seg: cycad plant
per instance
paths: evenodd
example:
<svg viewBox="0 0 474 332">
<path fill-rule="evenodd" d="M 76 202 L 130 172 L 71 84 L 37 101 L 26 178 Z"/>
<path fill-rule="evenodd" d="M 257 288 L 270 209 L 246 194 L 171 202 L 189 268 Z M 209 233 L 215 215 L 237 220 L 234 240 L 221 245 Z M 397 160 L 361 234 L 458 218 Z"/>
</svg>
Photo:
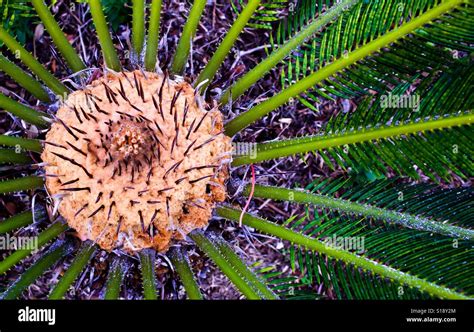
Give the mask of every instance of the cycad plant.
<svg viewBox="0 0 474 332">
<path fill-rule="evenodd" d="M 18 64 L 2 56 L 0 68 L 39 101 L 32 106 L 0 94 L 0 108 L 10 113 L 25 131 L 25 136 L 1 134 L 3 173 L 0 192 L 5 195 L 27 190 L 30 209 L 0 222 L 0 233 L 13 236 L 38 230 L 38 251 L 22 248 L 6 253 L 0 263 L 1 278 L 9 278 L 12 269 L 33 254 L 30 265 L 2 291 L 2 299 L 17 298 L 46 271 L 59 265 L 60 275 L 51 285 L 50 299 L 64 298 L 95 254 L 105 258 L 109 272 L 104 277 L 103 299 L 118 299 L 131 266 L 138 266 L 144 299 L 157 299 L 156 258 L 168 260 L 190 299 L 203 299 L 188 253 L 196 251 L 211 260 L 247 299 L 310 298 L 388 299 L 432 298 L 465 299 L 474 295 L 473 195 L 469 180 L 473 173 L 472 105 L 474 25 L 473 6 L 470 0 L 365 0 L 233 1 L 236 19 L 207 61 L 187 76 L 194 38 L 207 0 L 193 0 L 175 51 L 159 43 L 162 0 L 132 1 L 130 64 L 125 68 L 122 54 L 118 54 L 99 0 L 87 1 L 104 59 L 100 75 L 87 66 L 61 30 L 43 0 L 30 1 L 71 73 L 65 80 L 54 76 L 2 27 L 0 38 Z M 218 224 L 232 225 L 246 236 L 250 230 L 283 240 L 291 271 L 243 262 L 240 253 L 219 234 L 219 227 L 205 230 L 211 217 Z M 239 142 L 247 127 L 260 126 L 261 119 L 304 110 L 318 114 L 326 100 L 338 101 L 343 106 L 334 108 L 323 128 L 306 124 L 313 131 L 300 137 L 274 138 L 261 127 L 268 142 Z M 234 81 L 215 83 L 216 74 L 246 27 L 269 31 L 271 49 L 267 57 Z M 315 167 L 331 167 L 333 176 L 286 188 L 259 183 L 254 164 L 286 158 L 288 166 L 314 158 L 305 169 L 309 177 Z M 245 104 L 239 101 L 252 87 L 277 69 L 281 72 L 280 92 Z M 282 208 L 296 212 L 288 218 L 276 215 L 269 221 L 248 212 L 270 201 L 284 202 Z M 228 184 L 248 181 L 232 192 L 244 200 L 230 199 Z M 169 61 L 156 62 L 161 52 L 167 52 L 162 58 Z M 235 202 L 244 202 L 240 210 Z"/>
</svg>

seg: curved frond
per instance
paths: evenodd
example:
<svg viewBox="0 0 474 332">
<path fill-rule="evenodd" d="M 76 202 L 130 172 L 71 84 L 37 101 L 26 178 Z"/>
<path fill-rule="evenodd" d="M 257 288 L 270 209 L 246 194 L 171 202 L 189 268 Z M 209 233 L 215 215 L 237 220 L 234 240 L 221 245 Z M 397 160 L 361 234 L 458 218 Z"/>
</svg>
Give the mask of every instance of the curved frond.
<svg viewBox="0 0 474 332">
<path fill-rule="evenodd" d="M 186 291 L 188 299 L 195 300 L 202 300 L 203 296 L 197 283 L 195 279 L 192 271 L 190 265 L 188 255 L 182 249 L 177 247 L 172 247 L 170 251 L 169 257 L 180 278 L 183 285 Z"/>
<path fill-rule="evenodd" d="M 32 223 L 33 221 L 33 215 L 31 211 L 27 211 L 23 212 L 8 218 L 0 222 L 0 234 L 3 234 L 11 231 L 28 225 Z"/>
<path fill-rule="evenodd" d="M 472 241 L 457 239 L 391 226 L 385 223 L 375 222 L 365 218 L 355 217 L 325 209 L 318 209 L 308 206 L 305 214 L 287 221 L 285 225 L 293 230 L 334 243 L 340 241 L 342 245 L 347 244 L 355 251 L 396 268 L 435 282 L 441 282 L 449 287 L 462 290 L 470 295 L 474 292 L 474 279 L 468 276 L 473 267 L 473 258 Z M 335 180 L 329 179 L 312 183 L 307 189 L 326 195 L 339 195 L 343 198 L 362 203 L 381 206 L 386 209 L 399 209 L 426 216 L 433 220 L 445 220 L 450 223 L 472 227 L 472 217 L 473 201 L 472 189 L 466 188 L 439 190 L 428 184 L 417 185 L 398 183 L 394 179 L 360 183 L 355 179 L 339 178 Z M 397 283 L 390 283 L 375 277 L 367 271 L 362 271 L 320 253 L 308 251 L 298 246 L 290 246 L 289 250 L 293 269 L 297 266 L 304 279 L 316 285 L 321 284 L 336 298 L 363 299 L 414 299 L 427 298 L 429 294 L 420 293 L 417 289 L 409 288 Z"/>
<path fill-rule="evenodd" d="M 144 43 L 145 29 L 144 17 L 145 13 L 145 0 L 133 0 L 132 3 L 133 12 L 132 19 L 132 42 L 133 48 L 138 57 L 140 55 L 143 48 Z"/>
<path fill-rule="evenodd" d="M 50 294 L 48 298 L 51 299 L 62 299 L 72 284 L 83 270 L 95 253 L 97 249 L 97 245 L 85 242 L 68 268 L 62 277 L 53 289 Z"/>
<path fill-rule="evenodd" d="M 23 259 L 30 255 L 34 250 L 32 249 L 20 249 L 15 251 L 0 262 L 0 274 L 2 274 L 9 270 L 10 268 L 18 263 Z M 58 236 L 65 231 L 68 227 L 59 222 L 52 225 L 38 235 L 38 247 L 41 247 Z"/>
<path fill-rule="evenodd" d="M 121 70 L 121 65 L 118 57 L 112 40 L 109 31 L 108 27 L 101 4 L 100 0 L 88 0 L 89 5 L 95 27 L 104 58 L 105 63 L 108 67 L 117 72 Z"/>
<path fill-rule="evenodd" d="M 238 257 L 238 256 L 224 254 L 219 247 L 218 244 L 219 239 L 213 238 L 210 239 L 200 232 L 194 231 L 189 235 L 202 251 L 206 253 L 237 288 L 249 299 L 259 299 L 268 298 L 266 293 L 262 292 L 262 289 L 266 289 L 266 285 L 261 282 L 256 276 L 252 277 L 252 280 L 248 280 L 245 276 L 254 275 Z"/>
<path fill-rule="evenodd" d="M 36 60 L 34 56 L 32 55 L 17 41 L 4 29 L 0 26 L 0 40 L 3 41 L 10 51 L 17 57 L 35 74 L 56 94 L 63 97 L 69 93 L 69 90 L 56 78 L 40 63 Z"/>
<path fill-rule="evenodd" d="M 50 117 L 44 113 L 39 112 L 20 103 L 11 99 L 0 93 L 0 109 L 6 110 L 8 112 L 27 122 L 37 125 L 41 127 L 46 127 L 50 124 L 44 119 L 47 119 Z"/>
<path fill-rule="evenodd" d="M 44 102 L 50 101 L 50 98 L 48 94 L 44 89 L 41 84 L 13 63 L 8 60 L 7 58 L 0 54 L 0 70 L 3 71 L 20 85 L 33 95 L 40 100 Z"/>
<path fill-rule="evenodd" d="M 57 47 L 70 67 L 75 73 L 84 69 L 85 69 L 85 65 L 69 42 L 66 38 L 63 32 L 47 7 L 44 2 L 44 0 L 32 0 L 31 2 L 35 8 L 37 13 L 54 42 Z"/>
<path fill-rule="evenodd" d="M 146 70 L 150 71 L 154 71 L 156 64 L 157 60 L 158 44 L 159 40 L 160 24 L 160 20 L 162 4 L 162 0 L 152 0 L 150 17 L 149 21 L 147 38 L 145 60 L 145 66 Z"/>
<path fill-rule="evenodd" d="M 412 80 L 421 73 L 434 73 L 440 70 L 449 71 L 451 65 L 467 59 L 465 53 L 472 53 L 472 7 L 467 4 L 413 31 L 407 38 L 403 38 L 377 54 L 372 55 L 345 69 L 297 97 L 303 104 L 317 111 L 313 104 L 318 103 L 320 99 L 337 97 L 348 98 L 362 94 L 370 94 L 369 89 L 381 93 L 388 91 L 395 85 Z M 398 2 L 388 1 L 361 1 L 326 29 L 318 34 L 309 42 L 301 46 L 291 57 L 282 73 L 283 86 L 294 83 L 338 59 L 349 57 L 352 52 L 366 45 L 376 38 L 399 26 L 416 15 L 444 4 L 440 0 L 403 0 Z M 303 0 L 285 24 L 281 25 L 276 38 L 279 45 L 285 37 L 287 30 L 297 29 L 309 16 Z"/>
<path fill-rule="evenodd" d="M 290 5 L 288 0 L 264 0 L 260 6 L 252 17 L 246 25 L 251 28 L 262 29 L 269 30 L 273 28 L 273 24 L 279 21 L 283 15 Z M 245 5 L 245 1 L 241 0 L 231 0 L 231 6 L 235 13 L 241 13 Z"/>
<path fill-rule="evenodd" d="M 31 159 L 28 155 L 21 152 L 17 152 L 16 150 L 10 149 L 0 149 L 0 164 L 26 164 L 31 163 Z"/>
<path fill-rule="evenodd" d="M 388 47 L 393 43 L 402 39 L 416 30 L 433 21 L 443 18 L 445 14 L 449 13 L 457 9 L 462 11 L 461 6 L 464 2 L 463 0 L 447 0 L 442 2 L 438 5 L 415 17 L 392 30 L 371 40 L 366 44 L 356 48 L 344 56 L 328 64 L 293 84 L 279 93 L 241 114 L 226 124 L 226 132 L 230 137 L 249 125 L 287 102 L 292 98 L 296 97 L 326 80 L 334 75 L 339 73 L 359 61 L 368 57 L 372 54 L 378 52 L 382 49 Z M 363 77 L 370 77 L 370 75 L 364 74 Z M 385 75 L 386 71 L 379 71 Z"/>
<path fill-rule="evenodd" d="M 267 186 L 256 185 L 254 189 L 254 197 L 259 198 L 266 198 L 275 200 L 292 201 L 299 203 L 307 203 L 316 206 L 354 215 L 358 215 L 367 218 L 372 218 L 409 228 L 432 233 L 436 233 L 455 238 L 460 238 L 474 241 L 474 230 L 453 225 L 447 224 L 446 220 L 438 221 L 423 217 L 386 208 L 382 208 L 348 200 L 330 197 L 323 195 L 312 194 L 304 191 Z M 244 194 L 249 195 L 250 188 L 246 187 Z M 472 201 L 472 191 L 470 194 Z M 474 212 L 472 208 L 470 212 Z"/>
<path fill-rule="evenodd" d="M 104 299 L 107 300 L 115 300 L 119 298 L 121 288 L 123 280 L 128 269 L 128 266 L 124 259 L 115 256 L 110 265 L 105 288 Z"/>
<path fill-rule="evenodd" d="M 23 291 L 48 269 L 55 264 L 72 250 L 70 245 L 61 241 L 52 245 L 31 267 L 21 274 L 21 276 L 12 283 L 3 294 L 0 295 L 0 299 L 15 299 L 19 297 Z"/>
<path fill-rule="evenodd" d="M 191 47 L 192 40 L 195 35 L 197 27 L 207 2 L 206 0 L 194 0 L 192 7 L 189 13 L 188 18 L 184 27 L 174 56 L 172 65 L 171 70 L 173 74 L 181 75 L 185 68 L 188 58 Z"/>
<path fill-rule="evenodd" d="M 157 286 L 155 272 L 155 253 L 152 251 L 141 251 L 139 257 L 140 255 L 140 261 L 142 277 L 143 289 L 144 299 L 153 300 L 157 299 Z"/>
<path fill-rule="evenodd" d="M 458 291 L 441 285 L 434 281 L 430 281 L 392 267 L 367 257 L 358 255 L 342 248 L 336 245 L 334 246 L 322 241 L 304 234 L 251 215 L 246 213 L 243 219 L 244 224 L 267 234 L 272 235 L 307 249 L 313 251 L 323 254 L 340 261 L 354 266 L 365 271 L 370 271 L 372 274 L 387 278 L 417 289 L 437 297 L 451 299 L 467 299 L 469 297 Z M 232 208 L 220 207 L 217 211 L 220 216 L 238 223 L 241 211 Z"/>
</svg>

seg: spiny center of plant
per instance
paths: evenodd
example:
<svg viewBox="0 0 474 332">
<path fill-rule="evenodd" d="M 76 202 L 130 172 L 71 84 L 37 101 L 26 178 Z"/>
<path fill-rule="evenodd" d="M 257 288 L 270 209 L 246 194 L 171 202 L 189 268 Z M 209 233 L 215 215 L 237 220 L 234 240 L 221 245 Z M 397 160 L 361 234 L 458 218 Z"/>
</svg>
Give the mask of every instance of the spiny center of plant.
<svg viewBox="0 0 474 332">
<path fill-rule="evenodd" d="M 121 248 L 127 251 L 136 251 L 150 247 L 164 252 L 175 240 L 179 240 L 194 229 L 206 226 L 211 215 L 215 202 L 225 200 L 224 183 L 228 175 L 227 166 L 231 156 L 230 138 L 224 135 L 222 116 L 218 110 L 204 110 L 202 101 L 189 84 L 176 82 L 162 75 L 137 71 L 105 76 L 95 81 L 85 89 L 72 93 L 57 113 L 57 120 L 47 135 L 43 155 L 47 177 L 46 185 L 51 196 L 59 202 L 59 212 L 83 240 L 93 240 L 106 250 Z"/>
<path fill-rule="evenodd" d="M 151 133 L 143 123 L 135 123 L 128 120 L 121 124 L 117 123 L 111 127 L 113 134 L 110 143 L 110 150 L 117 161 L 122 161 L 131 158 L 136 157 L 140 154 L 147 153 L 152 155 L 152 151 L 148 147 L 152 144 Z"/>
</svg>

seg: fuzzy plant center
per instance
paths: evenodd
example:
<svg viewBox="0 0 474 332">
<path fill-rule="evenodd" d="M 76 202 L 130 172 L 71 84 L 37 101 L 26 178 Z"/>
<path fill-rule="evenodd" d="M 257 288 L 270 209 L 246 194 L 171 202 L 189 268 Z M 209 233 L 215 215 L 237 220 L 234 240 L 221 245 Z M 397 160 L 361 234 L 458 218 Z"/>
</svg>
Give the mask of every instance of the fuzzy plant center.
<svg viewBox="0 0 474 332">
<path fill-rule="evenodd" d="M 59 205 L 59 212 L 82 240 L 90 239 L 106 250 L 121 249 L 130 252 L 148 248 L 164 251 L 175 241 L 182 240 L 192 229 L 206 227 L 216 202 L 224 200 L 226 195 L 224 183 L 228 176 L 227 166 L 231 157 L 231 147 L 230 138 L 224 135 L 222 115 L 217 109 L 205 110 L 202 101 L 190 85 L 184 82 L 176 82 L 160 74 L 136 71 L 110 75 L 98 79 L 84 89 L 70 94 L 56 114 L 56 120 L 46 137 L 42 158 L 46 165 L 46 186 L 50 195 Z"/>
</svg>

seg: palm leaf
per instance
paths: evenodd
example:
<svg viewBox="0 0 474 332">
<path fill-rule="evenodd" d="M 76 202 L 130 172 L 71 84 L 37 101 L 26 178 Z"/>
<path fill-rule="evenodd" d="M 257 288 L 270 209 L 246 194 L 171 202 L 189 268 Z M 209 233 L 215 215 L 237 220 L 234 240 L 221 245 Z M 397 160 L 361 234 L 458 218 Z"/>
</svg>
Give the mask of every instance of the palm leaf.
<svg viewBox="0 0 474 332">
<path fill-rule="evenodd" d="M 377 223 L 365 218 L 357 218 L 323 209 L 318 211 L 308 205 L 305 215 L 295 221 L 289 220 L 287 227 L 320 238 L 330 238 L 335 235 L 339 238 L 364 238 L 364 255 L 380 262 L 385 262 L 395 268 L 408 271 L 412 274 L 462 290 L 471 295 L 474 290 L 474 278 L 467 277 L 472 269 L 473 256 L 472 241 L 466 241 L 399 228 Z M 340 178 L 335 180 L 316 181 L 307 187 L 313 191 L 332 196 L 336 194 L 361 204 L 375 204 L 386 209 L 399 209 L 413 213 L 419 213 L 434 219 L 451 222 L 472 228 L 473 192 L 471 188 L 440 190 L 431 185 L 396 184 L 396 179 L 377 181 L 370 183 L 358 183 L 353 179 Z M 297 246 L 291 246 L 290 250 L 293 267 L 297 266 L 305 278 L 316 284 L 322 283 L 336 298 L 363 299 L 409 299 L 426 298 L 430 294 L 424 294 L 415 289 L 405 287 L 398 283 L 392 283 L 360 270 L 324 255 L 307 251 Z"/>
<path fill-rule="evenodd" d="M 435 72 L 441 70 L 449 71 L 451 65 L 460 61 L 461 55 L 472 52 L 473 25 L 471 17 L 472 7 L 467 5 L 441 17 L 433 22 L 413 31 L 408 38 L 404 38 L 389 46 L 389 51 L 384 50 L 375 56 L 369 56 L 355 65 L 345 69 L 326 82 L 321 83 L 305 93 L 301 100 L 309 107 L 318 110 L 312 105 L 323 97 L 328 98 L 336 96 L 346 98 L 368 93 L 368 89 L 382 93 L 399 84 L 408 81 L 421 72 Z M 284 86 L 295 82 L 322 68 L 337 59 L 343 58 L 382 35 L 401 26 L 408 20 L 418 16 L 442 2 L 421 0 L 421 1 L 406 0 L 404 1 L 362 1 L 339 17 L 332 25 L 296 50 L 286 64 L 287 68 L 282 73 L 282 82 Z M 301 1 L 296 10 L 278 30 L 276 39 L 279 44 L 286 39 L 286 35 L 296 31 L 308 20 L 317 13 L 310 13 L 305 5 L 309 1 Z"/>
<path fill-rule="evenodd" d="M 288 0 L 267 0 L 263 1 L 259 9 L 257 9 L 251 20 L 247 22 L 247 26 L 253 28 L 271 30 L 274 24 L 279 21 L 286 10 L 288 10 L 289 5 L 290 5 Z M 245 1 L 241 0 L 232 0 L 231 3 L 234 12 L 239 13 L 241 12 L 241 8 L 245 8 Z"/>
<path fill-rule="evenodd" d="M 379 258 L 366 255 L 357 254 L 336 245 L 330 245 L 323 239 L 308 234 L 304 231 L 295 231 L 288 227 L 282 226 L 254 216 L 246 213 L 243 218 L 243 223 L 257 230 L 277 237 L 314 252 L 325 255 L 361 270 L 366 271 L 385 280 L 390 280 L 431 295 L 440 298 L 463 299 L 470 298 L 464 292 L 470 293 L 473 278 L 466 278 L 466 271 L 472 271 L 472 253 L 462 248 L 460 255 L 466 255 L 471 259 L 466 261 L 463 271 L 463 275 L 459 276 L 455 273 L 460 271 L 458 270 L 441 280 L 435 278 L 436 270 L 432 268 L 433 261 L 429 259 L 425 261 L 424 260 L 422 266 L 419 261 L 413 260 L 418 256 L 412 255 L 409 267 L 415 271 L 408 271 L 406 266 L 401 267 L 399 266 L 392 267 L 389 263 L 383 261 L 385 252 L 378 250 Z M 242 211 L 226 207 L 221 207 L 217 209 L 218 215 L 238 223 Z M 422 275 L 421 271 L 428 271 L 431 275 Z M 386 237 L 381 242 L 386 245 L 388 244 Z M 454 283 L 452 288 L 445 285 L 451 282 Z M 448 264 L 447 259 L 444 259 L 441 264 Z M 419 242 L 421 247 L 425 243 Z M 462 284 L 458 284 L 461 280 Z"/>
<path fill-rule="evenodd" d="M 440 178 L 448 180 L 451 176 L 450 170 L 465 179 L 474 173 L 472 157 L 472 127 L 468 125 L 474 120 L 470 112 L 465 114 L 461 111 L 473 109 L 474 99 L 468 92 L 474 81 L 472 65 L 460 64 L 454 68 L 452 73 L 445 73 L 432 77 L 428 84 L 419 85 L 416 90 L 408 91 L 410 84 L 402 84 L 392 91 L 391 96 L 408 100 L 416 98 L 419 104 L 416 109 L 403 105 L 387 105 L 386 98 L 390 95 L 371 96 L 362 101 L 354 112 L 338 114 L 331 119 L 321 135 L 263 143 L 258 145 L 256 158 L 252 159 L 248 156 L 239 156 L 233 161 L 234 165 L 256 162 L 282 156 L 311 151 L 319 151 L 322 158 L 331 166 L 336 164 L 345 169 L 374 173 L 377 177 L 388 173 L 387 165 L 399 175 L 408 175 L 414 178 L 419 178 L 419 174 L 413 165 L 417 166 L 424 174 L 436 181 Z"/>
<path fill-rule="evenodd" d="M 429 29 L 429 26 L 436 26 L 445 24 L 455 18 L 457 23 L 462 26 L 466 25 L 473 26 L 466 21 L 472 8 L 461 0 L 445 0 L 425 11 L 420 9 L 412 13 L 409 20 L 383 34 L 370 38 L 361 46 L 357 44 L 352 51 L 328 64 L 323 63 L 321 68 L 298 80 L 279 93 L 238 116 L 225 125 L 227 135 L 233 135 L 250 124 L 286 103 L 293 98 L 297 97 L 316 87 L 316 92 L 330 98 L 326 91 L 337 91 L 333 87 L 341 87 L 347 90 L 360 90 L 366 92 L 368 88 L 376 91 L 375 82 L 379 82 L 383 86 L 393 83 L 411 81 L 414 75 L 429 69 L 429 64 L 424 68 L 420 68 L 420 64 L 413 60 L 417 56 L 410 56 L 406 51 L 405 39 L 413 42 L 413 36 L 419 28 Z M 438 47 L 433 46 L 433 41 L 426 41 L 422 44 L 419 40 L 414 42 L 425 46 L 421 51 L 426 54 L 426 58 L 431 59 L 432 54 L 439 52 Z M 378 63 L 367 63 L 380 58 L 385 62 L 384 54 L 389 55 L 391 65 L 382 66 Z M 455 29 L 453 33 L 448 35 L 446 39 L 460 38 Z M 358 69 L 357 76 L 346 76 L 348 70 L 354 72 L 352 68 Z M 448 64 L 455 60 L 450 61 L 448 57 L 443 57 Z"/>
</svg>

